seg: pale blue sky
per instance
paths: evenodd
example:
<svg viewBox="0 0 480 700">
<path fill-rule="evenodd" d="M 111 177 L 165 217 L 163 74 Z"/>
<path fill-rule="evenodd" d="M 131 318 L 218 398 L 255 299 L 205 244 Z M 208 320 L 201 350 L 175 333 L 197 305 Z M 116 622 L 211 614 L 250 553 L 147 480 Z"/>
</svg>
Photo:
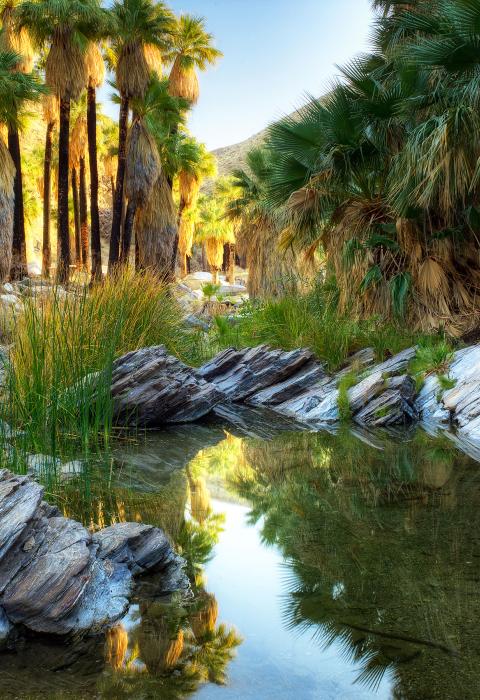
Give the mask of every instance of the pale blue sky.
<svg viewBox="0 0 480 700">
<path fill-rule="evenodd" d="M 335 72 L 334 65 L 343 63 L 358 52 L 368 49 L 368 39 L 372 15 L 369 0 L 234 0 L 170 0 L 169 4 L 176 13 L 186 12 L 206 17 L 209 32 L 215 35 L 217 47 L 223 51 L 224 57 L 216 67 L 201 75 L 201 98 L 190 119 L 189 125 L 192 133 L 212 149 L 242 141 L 262 129 L 269 123 L 303 104 L 305 93 L 319 95 L 325 92 Z"/>
</svg>

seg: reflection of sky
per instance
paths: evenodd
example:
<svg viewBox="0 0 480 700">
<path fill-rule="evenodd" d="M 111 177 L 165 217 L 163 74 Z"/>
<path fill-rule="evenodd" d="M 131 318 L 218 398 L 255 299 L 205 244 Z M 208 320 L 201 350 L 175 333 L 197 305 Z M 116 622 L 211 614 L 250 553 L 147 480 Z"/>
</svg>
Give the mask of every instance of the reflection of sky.
<svg viewBox="0 0 480 700">
<path fill-rule="evenodd" d="M 246 526 L 247 508 L 235 504 L 212 501 L 213 510 L 226 513 L 225 530 L 216 546 L 214 559 L 207 566 L 207 589 L 214 593 L 219 603 L 219 621 L 235 626 L 244 640 L 238 651 L 237 658 L 227 667 L 229 682 L 227 687 L 203 686 L 197 695 L 200 699 L 271 700 L 331 700 L 365 700 L 369 698 L 387 698 L 391 696 L 389 679 L 384 678 L 376 694 L 353 682 L 360 670 L 342 658 L 340 648 L 334 644 L 325 651 L 312 640 L 310 633 L 300 634 L 286 630 L 282 620 L 283 560 L 277 548 L 267 548 L 261 545 L 258 528 Z"/>
</svg>

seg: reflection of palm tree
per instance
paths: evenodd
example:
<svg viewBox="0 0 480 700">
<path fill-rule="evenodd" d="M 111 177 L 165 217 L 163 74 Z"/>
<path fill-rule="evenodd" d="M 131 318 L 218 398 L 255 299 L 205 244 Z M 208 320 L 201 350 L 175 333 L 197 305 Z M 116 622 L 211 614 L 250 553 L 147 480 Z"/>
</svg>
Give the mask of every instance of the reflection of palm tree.
<svg viewBox="0 0 480 700">
<path fill-rule="evenodd" d="M 126 630 L 123 625 L 119 624 L 106 631 L 105 654 L 105 658 L 106 662 L 112 669 L 116 671 L 123 668 L 128 648 L 128 635 Z"/>
<path fill-rule="evenodd" d="M 472 662 L 472 651 L 457 658 L 452 647 L 461 648 L 465 626 L 464 613 L 454 603 L 452 584 L 474 604 L 479 594 L 468 594 L 471 587 L 466 561 L 472 561 L 473 534 L 480 524 L 475 502 L 479 486 L 471 484 L 471 471 L 462 468 L 469 460 L 456 454 L 448 442 L 426 438 L 421 434 L 409 439 L 388 440 L 379 451 L 352 437 L 321 434 L 282 437 L 268 443 L 251 440 L 244 442 L 249 464 L 231 479 L 238 492 L 252 502 L 251 520 L 262 520 L 262 537 L 281 547 L 291 572 L 285 603 L 285 623 L 300 630 L 311 630 L 323 645 L 339 641 L 348 657 L 362 666 L 358 681 L 376 687 L 387 669 L 392 670 L 399 698 L 430 697 L 428 687 L 444 697 L 455 697 L 450 678 L 461 676 L 463 688 L 478 687 L 478 678 Z M 452 492 L 457 491 L 456 508 L 452 514 Z"/>
<path fill-rule="evenodd" d="M 192 516 L 199 524 L 203 524 L 211 513 L 210 494 L 207 487 L 205 479 L 201 476 L 193 476 L 191 469 L 187 468 L 187 473 L 189 485 L 191 512 Z"/>
<path fill-rule="evenodd" d="M 190 617 L 190 622 L 195 638 L 199 641 L 209 633 L 213 632 L 217 623 L 218 617 L 218 604 L 214 595 L 204 590 L 200 590 L 196 596 L 195 610 Z"/>
</svg>

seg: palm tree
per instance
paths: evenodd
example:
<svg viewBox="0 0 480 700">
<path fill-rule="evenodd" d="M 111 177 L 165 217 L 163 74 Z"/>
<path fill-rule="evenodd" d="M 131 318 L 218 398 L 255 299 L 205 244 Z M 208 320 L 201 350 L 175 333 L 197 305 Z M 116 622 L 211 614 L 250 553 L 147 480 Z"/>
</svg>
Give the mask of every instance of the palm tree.
<svg viewBox="0 0 480 700">
<path fill-rule="evenodd" d="M 194 218 L 191 212 L 195 207 L 202 181 L 206 178 L 215 176 L 216 164 L 214 157 L 206 150 L 205 146 L 191 137 L 186 137 L 180 141 L 178 152 L 178 178 L 180 198 L 178 217 L 179 239 L 178 245 L 182 261 L 183 274 L 187 275 L 193 240 L 194 226 Z"/>
<path fill-rule="evenodd" d="M 212 280 L 213 284 L 218 284 L 218 274 L 222 268 L 224 244 L 228 242 L 235 243 L 233 226 L 232 222 L 226 217 L 224 208 L 220 202 L 214 198 L 203 198 L 199 206 L 199 214 L 196 224 L 195 237 L 197 242 L 205 244 L 207 259 L 212 272 Z"/>
<path fill-rule="evenodd" d="M 96 91 L 102 84 L 104 80 L 105 70 L 104 60 L 97 42 L 90 42 L 86 54 L 86 63 L 88 80 L 87 91 L 87 122 L 88 144 L 90 176 L 90 207 L 91 229 L 91 269 L 92 281 L 99 281 L 102 276 L 101 242 L 100 233 L 99 200 L 99 183 L 97 149 L 97 123 L 96 100 Z M 86 258 L 83 263 L 87 265 Z"/>
<path fill-rule="evenodd" d="M 137 112 L 131 125 L 127 141 L 125 192 L 128 201 L 121 250 L 121 260 L 124 264 L 128 263 L 132 236 L 137 209 L 145 205 L 160 174 L 160 160 L 156 144 L 145 124 L 144 117 Z"/>
<path fill-rule="evenodd" d="M 70 250 L 68 195 L 69 189 L 70 113 L 71 101 L 78 99 L 87 82 L 87 73 L 84 52 L 82 48 L 87 37 L 94 34 L 99 24 L 104 21 L 104 14 L 100 7 L 99 0 L 42 0 L 38 2 L 26 0 L 17 8 L 21 27 L 26 27 L 39 44 L 48 44 L 49 48 L 45 71 L 47 84 L 51 90 L 59 99 L 60 113 L 59 136 L 58 207 L 58 220 L 59 260 L 57 266 L 57 280 L 61 283 L 68 284 L 71 259 Z"/>
<path fill-rule="evenodd" d="M 184 14 L 179 18 L 173 40 L 173 48 L 165 58 L 173 62 L 169 78 L 170 84 L 170 94 L 188 101 L 190 105 L 196 104 L 199 97 L 199 84 L 196 69 L 204 71 L 208 65 L 213 65 L 224 54 L 212 45 L 213 36 L 206 31 L 204 18 Z"/>
<path fill-rule="evenodd" d="M 21 59 L 19 55 L 12 52 L 0 52 L 0 126 L 8 127 L 9 133 L 18 129 L 18 116 L 24 102 L 38 99 L 42 91 L 41 86 L 31 74 L 26 74 L 15 71 Z M 15 205 L 15 163 L 4 143 L 0 137 L 0 244 L 2 253 L 0 263 L 0 280 L 5 281 L 9 274 L 11 268 Z"/>
<path fill-rule="evenodd" d="M 119 261 L 120 243 L 126 162 L 126 149 L 130 100 L 143 98 L 148 88 L 151 72 L 145 53 L 145 47 L 153 46 L 162 49 L 166 48 L 174 25 L 173 16 L 162 1 L 155 4 L 150 0 L 117 0 L 113 7 L 113 25 L 111 34 L 116 63 L 116 81 L 120 96 L 119 135 L 118 163 L 109 256 L 109 271 L 112 271 Z"/>
<path fill-rule="evenodd" d="M 42 273 L 44 277 L 49 278 L 51 265 L 51 243 L 50 230 L 51 208 L 51 172 L 53 135 L 55 127 L 58 122 L 59 110 L 58 100 L 56 96 L 52 95 L 45 95 L 43 101 L 43 114 L 46 125 L 46 130 L 44 160 L 43 199 L 43 232 L 42 255 Z"/>
<path fill-rule="evenodd" d="M 85 161 L 87 145 L 87 121 L 83 113 L 83 105 L 81 102 L 80 107 L 82 113 L 76 119 L 71 136 L 71 154 L 72 186 L 74 202 L 75 226 L 75 251 L 77 267 L 81 268 L 88 266 L 88 248 L 89 240 L 86 182 L 86 166 Z"/>
<path fill-rule="evenodd" d="M 18 123 L 12 122 L 8 132 L 8 147 L 14 161 L 16 171 L 15 178 L 15 204 L 12 267 L 11 276 L 15 279 L 21 278 L 28 273 L 26 252 L 25 224 L 22 167 Z M 0 50 L 17 54 L 19 59 L 13 70 L 26 74 L 31 72 L 33 67 L 33 53 L 32 46 L 28 32 L 24 27 L 18 28 L 15 13 L 19 0 L 0 0 L 0 18 L 3 26 L 0 35 Z"/>
<path fill-rule="evenodd" d="M 148 131 L 155 141 L 161 164 L 161 170 L 146 201 L 139 210 L 136 220 L 136 239 L 138 251 L 138 267 L 142 269 L 149 268 L 154 270 L 162 279 L 172 279 L 174 274 L 174 261 L 176 257 L 176 244 L 178 237 L 177 214 L 170 184 L 178 168 L 179 143 L 184 137 L 178 129 L 183 126 L 187 104 L 184 100 L 172 97 L 169 93 L 168 79 L 159 80 L 153 76 L 143 101 L 134 101 L 134 110 L 142 119 Z"/>
</svg>

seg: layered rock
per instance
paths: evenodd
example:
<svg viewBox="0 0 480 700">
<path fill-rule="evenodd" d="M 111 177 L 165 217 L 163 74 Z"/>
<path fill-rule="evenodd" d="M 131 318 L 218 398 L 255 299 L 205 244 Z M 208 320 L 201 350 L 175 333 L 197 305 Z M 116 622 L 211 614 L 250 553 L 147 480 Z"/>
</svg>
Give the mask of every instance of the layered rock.
<svg viewBox="0 0 480 700">
<path fill-rule="evenodd" d="M 0 470 L 0 637 L 12 625 L 21 625 L 36 632 L 62 635 L 74 632 L 97 631 L 119 619 L 126 612 L 133 584 L 131 577 L 151 571 L 164 571 L 165 589 L 172 583 L 175 589 L 188 587 L 188 582 L 182 571 L 182 561 L 173 552 L 163 532 L 157 528 L 135 523 L 125 523 L 114 525 L 92 536 L 81 524 L 61 515 L 58 510 L 43 501 L 43 488 L 28 477 L 15 475 L 5 470 Z"/>
<path fill-rule="evenodd" d="M 120 424 L 147 427 L 158 427 L 164 424 L 196 421 L 209 413 L 224 398 L 223 394 L 212 384 L 205 381 L 190 367 L 168 354 L 164 346 L 155 346 L 128 353 L 114 362 L 111 380 L 111 391 L 113 399 L 115 421 Z"/>
</svg>

